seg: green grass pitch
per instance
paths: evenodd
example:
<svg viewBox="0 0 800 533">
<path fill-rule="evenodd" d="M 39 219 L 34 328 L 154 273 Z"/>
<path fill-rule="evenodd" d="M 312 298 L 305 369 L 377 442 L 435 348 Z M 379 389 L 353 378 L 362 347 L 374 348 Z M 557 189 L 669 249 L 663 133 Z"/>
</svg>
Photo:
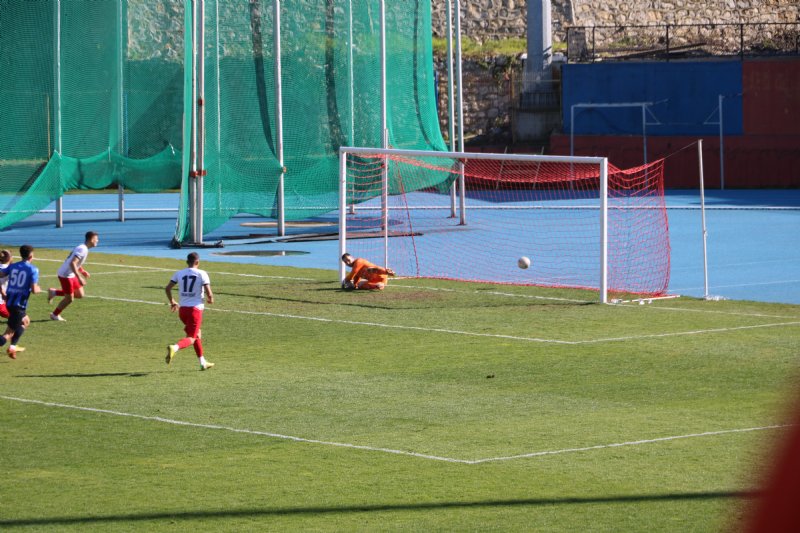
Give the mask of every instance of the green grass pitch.
<svg viewBox="0 0 800 533">
<path fill-rule="evenodd" d="M 203 336 L 207 357 L 217 367 L 201 373 L 192 349 L 182 350 L 169 368 L 164 361 L 165 347 L 182 336 L 180 320 L 168 310 L 163 288 L 182 261 L 91 253 L 87 297 L 64 311 L 65 323 L 51 322 L 45 293 L 31 298 L 31 325 L 20 344 L 28 349 L 14 362 L 3 355 L 0 365 L 0 529 L 79 531 L 486 531 L 717 531 L 742 519 L 771 448 L 785 432 L 786 405 L 797 383 L 800 309 L 796 306 L 681 298 L 640 305 L 599 305 L 595 293 L 398 278 L 383 293 L 341 292 L 331 271 L 201 262 L 210 275 L 217 302 L 206 309 Z M 58 284 L 55 273 L 64 251 L 38 250 L 42 289 Z"/>
</svg>

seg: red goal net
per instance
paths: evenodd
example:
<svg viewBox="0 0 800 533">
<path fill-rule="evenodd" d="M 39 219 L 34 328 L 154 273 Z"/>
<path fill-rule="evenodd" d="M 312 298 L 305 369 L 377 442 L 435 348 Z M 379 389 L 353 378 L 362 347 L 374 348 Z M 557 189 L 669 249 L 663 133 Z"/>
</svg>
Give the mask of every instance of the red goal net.
<svg viewBox="0 0 800 533">
<path fill-rule="evenodd" d="M 340 189 L 341 249 L 394 269 L 399 276 L 449 279 L 481 282 L 591 289 L 655 296 L 665 293 L 669 282 L 670 248 L 663 185 L 663 160 L 623 171 L 608 163 L 605 184 L 602 159 L 490 154 L 439 154 L 392 150 L 367 152 L 355 148 L 353 153 L 345 153 L 341 164 Z M 530 268 L 518 268 L 519 257 L 530 258 Z"/>
</svg>

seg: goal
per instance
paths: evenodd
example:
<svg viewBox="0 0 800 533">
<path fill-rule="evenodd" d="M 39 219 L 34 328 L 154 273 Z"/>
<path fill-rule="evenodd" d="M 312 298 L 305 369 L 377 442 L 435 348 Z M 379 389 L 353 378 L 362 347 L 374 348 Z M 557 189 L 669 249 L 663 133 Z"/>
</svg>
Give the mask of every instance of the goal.
<svg viewBox="0 0 800 533">
<path fill-rule="evenodd" d="M 392 268 L 400 277 L 448 279 L 492 283 L 598 290 L 601 303 L 608 302 L 609 293 L 625 293 L 655 296 L 665 294 L 669 279 L 670 249 L 663 186 L 663 160 L 627 170 L 617 169 L 604 158 L 506 154 L 438 152 L 366 148 L 341 148 L 339 171 L 339 254 L 346 252 Z M 518 268 L 518 259 L 524 255 L 532 260 L 529 269 Z M 340 279 L 344 278 L 344 265 L 340 264 Z"/>
</svg>

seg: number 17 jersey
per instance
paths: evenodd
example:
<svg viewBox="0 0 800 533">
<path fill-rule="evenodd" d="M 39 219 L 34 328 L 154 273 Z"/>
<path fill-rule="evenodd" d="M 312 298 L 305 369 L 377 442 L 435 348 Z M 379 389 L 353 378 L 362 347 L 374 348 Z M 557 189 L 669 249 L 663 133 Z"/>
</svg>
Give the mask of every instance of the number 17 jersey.
<svg viewBox="0 0 800 533">
<path fill-rule="evenodd" d="M 171 279 L 171 282 L 175 283 L 178 289 L 180 304 L 181 307 L 195 307 L 199 309 L 204 309 L 204 299 L 205 293 L 204 286 L 210 284 L 210 280 L 208 274 L 203 270 L 189 267 L 181 270 L 175 273 Z"/>
</svg>

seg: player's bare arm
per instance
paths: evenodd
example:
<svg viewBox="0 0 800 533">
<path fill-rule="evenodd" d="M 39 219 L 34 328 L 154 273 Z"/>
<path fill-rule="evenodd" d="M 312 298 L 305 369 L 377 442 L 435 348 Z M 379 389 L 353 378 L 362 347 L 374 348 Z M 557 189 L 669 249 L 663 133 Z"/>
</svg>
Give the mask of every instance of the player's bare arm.
<svg viewBox="0 0 800 533">
<path fill-rule="evenodd" d="M 85 285 L 85 278 L 88 278 L 88 274 L 83 268 L 79 266 L 80 259 L 74 256 L 70 263 L 70 268 L 78 279 L 81 285 Z M 84 273 L 86 275 L 84 278 Z"/>
<path fill-rule="evenodd" d="M 207 284 L 203 286 L 206 293 L 206 303 L 211 304 L 215 303 L 214 302 L 214 297 L 210 284 Z"/>
<path fill-rule="evenodd" d="M 178 310 L 178 304 L 173 297 L 172 292 L 173 287 L 175 286 L 175 282 L 171 281 L 165 286 L 165 291 L 171 311 L 174 312 Z"/>
</svg>

